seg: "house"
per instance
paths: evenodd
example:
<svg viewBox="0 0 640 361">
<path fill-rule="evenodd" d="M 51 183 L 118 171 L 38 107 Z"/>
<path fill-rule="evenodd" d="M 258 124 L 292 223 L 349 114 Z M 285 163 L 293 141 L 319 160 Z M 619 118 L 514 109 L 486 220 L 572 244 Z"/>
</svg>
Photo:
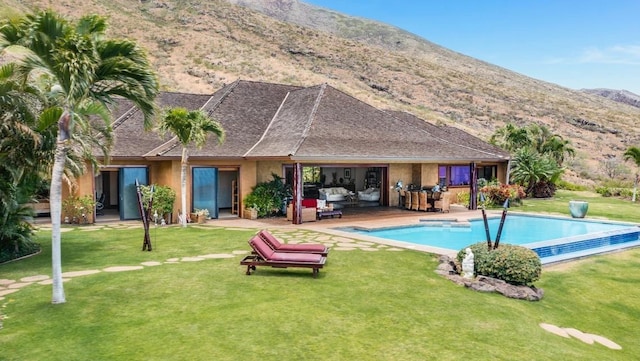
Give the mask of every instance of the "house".
<svg viewBox="0 0 640 361">
<path fill-rule="evenodd" d="M 506 181 L 510 154 L 454 127 L 433 125 L 408 113 L 378 109 L 326 84 L 308 87 L 239 80 L 209 95 L 162 92 L 156 100 L 160 108 L 181 106 L 191 110 L 201 109 L 218 121 L 227 133 L 223 144 L 211 140 L 201 149 L 189 148 L 188 203 L 192 209 L 207 208 L 214 219 L 222 208 L 242 217 L 243 209 L 242 200 L 257 183 L 271 180 L 274 172 L 294 187 L 294 203 L 298 209 L 302 197 L 317 197 L 318 188 L 340 185 L 354 192 L 371 187 L 380 188 L 379 206 L 397 206 L 400 195 L 393 189 L 397 181 L 418 186 L 447 185 L 451 191 L 471 190 L 474 177 Z M 169 135 L 162 139 L 156 132 L 143 130 L 142 115 L 127 101 L 122 101 L 113 111 L 114 145 L 109 162 L 96 171 L 99 176 L 85 175 L 79 181 L 78 194 L 105 194 L 105 207 L 117 207 L 121 219 L 139 219 L 134 181 L 170 185 L 180 195 L 180 170 L 181 144 Z M 173 215 L 174 222 L 180 209 L 178 200 Z M 310 174 L 315 179 L 304 179 L 303 174 Z"/>
</svg>

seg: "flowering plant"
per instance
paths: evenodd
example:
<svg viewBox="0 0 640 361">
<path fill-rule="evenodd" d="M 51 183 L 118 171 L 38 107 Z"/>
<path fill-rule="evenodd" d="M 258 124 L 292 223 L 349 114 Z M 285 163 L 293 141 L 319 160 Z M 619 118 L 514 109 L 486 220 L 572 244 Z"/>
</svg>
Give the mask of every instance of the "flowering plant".
<svg viewBox="0 0 640 361">
<path fill-rule="evenodd" d="M 194 213 L 199 217 L 203 216 L 208 218 L 209 216 L 209 210 L 205 208 L 206 209 L 195 209 Z"/>
</svg>

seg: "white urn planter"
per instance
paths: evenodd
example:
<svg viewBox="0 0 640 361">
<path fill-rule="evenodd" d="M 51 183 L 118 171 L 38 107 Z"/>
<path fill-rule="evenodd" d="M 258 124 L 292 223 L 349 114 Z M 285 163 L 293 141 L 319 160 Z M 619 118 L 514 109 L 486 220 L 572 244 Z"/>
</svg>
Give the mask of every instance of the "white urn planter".
<svg viewBox="0 0 640 361">
<path fill-rule="evenodd" d="M 583 218 L 585 217 L 588 210 L 588 202 L 584 201 L 569 201 L 569 207 L 570 213 L 573 218 Z"/>
</svg>

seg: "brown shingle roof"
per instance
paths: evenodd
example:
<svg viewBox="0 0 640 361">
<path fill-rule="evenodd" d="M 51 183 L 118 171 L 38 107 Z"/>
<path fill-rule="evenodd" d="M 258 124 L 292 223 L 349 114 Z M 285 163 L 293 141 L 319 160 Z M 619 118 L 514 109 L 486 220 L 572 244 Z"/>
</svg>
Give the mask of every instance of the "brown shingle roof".
<svg viewBox="0 0 640 361">
<path fill-rule="evenodd" d="M 238 80 L 210 95 L 197 95 L 177 93 L 161 93 L 158 99 L 160 108 L 181 106 L 191 110 L 203 109 L 221 124 L 226 134 L 225 142 L 221 145 L 211 140 L 200 150 L 190 146 L 190 156 L 202 158 L 263 158 L 274 157 L 298 160 L 351 161 L 458 161 L 507 160 L 509 154 L 463 131 L 454 128 L 436 126 L 405 112 L 384 111 L 371 106 L 326 84 L 304 88 L 295 86 Z M 181 147 L 172 139 L 161 140 L 156 132 L 143 132 L 142 127 L 142 116 L 138 112 L 117 110 L 121 116 L 114 123 L 116 145 L 111 154 L 115 157 L 145 156 L 150 157 L 181 157 Z"/>
</svg>

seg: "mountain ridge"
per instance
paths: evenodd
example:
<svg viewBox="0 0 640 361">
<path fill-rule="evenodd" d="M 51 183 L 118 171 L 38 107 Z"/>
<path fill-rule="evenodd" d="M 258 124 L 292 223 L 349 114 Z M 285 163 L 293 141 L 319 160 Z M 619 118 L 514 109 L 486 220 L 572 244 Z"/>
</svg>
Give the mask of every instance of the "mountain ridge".
<svg viewBox="0 0 640 361">
<path fill-rule="evenodd" d="M 586 179 L 601 175 L 600 162 L 621 155 L 628 146 L 640 144 L 640 133 L 635 124 L 640 115 L 640 109 L 599 96 L 535 79 L 447 49 L 393 26 L 360 18 L 354 18 L 294 0 L 230 0 L 188 1 L 166 0 L 139 1 L 113 0 L 106 3 L 95 0 L 62 0 L 50 6 L 61 14 L 75 18 L 88 12 L 108 16 L 111 36 L 132 38 L 146 48 L 160 76 L 163 89 L 196 93 L 209 93 L 237 79 L 253 80 L 305 86 L 327 83 L 377 107 L 409 112 L 431 122 L 454 126 L 486 140 L 495 129 L 509 122 L 522 126 L 532 123 L 543 124 L 573 142 L 579 156 L 567 164 L 574 174 Z M 47 0 L 0 0 L 0 4 L 24 10 L 50 7 Z"/>
</svg>

